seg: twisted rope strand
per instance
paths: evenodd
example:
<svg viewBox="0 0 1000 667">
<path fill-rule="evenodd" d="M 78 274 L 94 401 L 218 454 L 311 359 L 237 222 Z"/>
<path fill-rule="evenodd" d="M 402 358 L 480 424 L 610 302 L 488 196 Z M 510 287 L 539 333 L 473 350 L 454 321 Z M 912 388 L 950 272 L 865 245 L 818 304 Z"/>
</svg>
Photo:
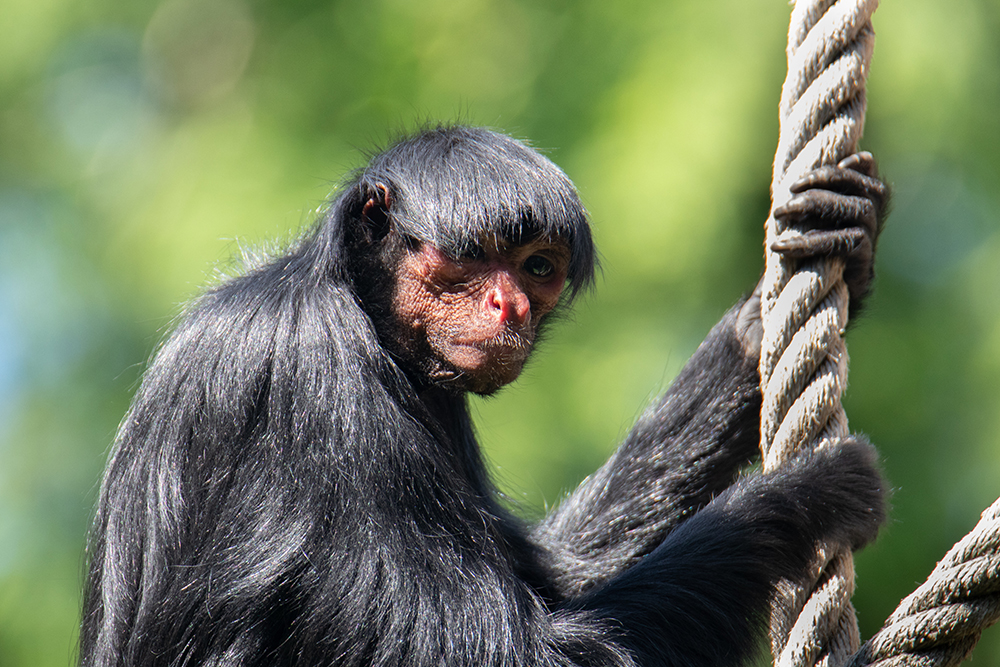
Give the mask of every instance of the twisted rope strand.
<svg viewBox="0 0 1000 667">
<path fill-rule="evenodd" d="M 848 293 L 842 278 L 844 263 L 838 259 L 824 259 L 801 263 L 787 260 L 770 249 L 776 240 L 798 232 L 782 228 L 771 213 L 766 224 L 766 259 L 761 305 L 764 333 L 760 366 L 762 395 L 761 442 L 764 469 L 770 471 L 805 447 L 817 447 L 848 434 L 847 418 L 839 401 L 847 380 L 848 355 L 841 336 L 847 324 Z M 875 37 L 870 22 L 878 0 L 799 0 L 792 10 L 787 49 L 788 71 L 779 108 L 781 126 L 772 182 L 772 211 L 792 197 L 788 186 L 807 172 L 823 164 L 834 164 L 855 151 L 863 126 L 866 107 L 865 86 Z M 821 547 L 817 556 L 812 586 L 783 582 L 772 609 L 771 634 L 775 664 L 782 667 L 843 666 L 859 645 L 857 624 L 850 598 L 854 588 L 853 560 L 849 552 Z"/>
<path fill-rule="evenodd" d="M 949 667 L 959 664 L 971 654 L 983 630 L 1000 619 L 1000 499 L 983 512 L 981 520 L 971 532 L 954 545 L 934 569 L 925 582 L 903 600 L 883 626 L 852 659 L 849 667 Z"/>
<path fill-rule="evenodd" d="M 902 602 L 883 627 L 860 651 L 856 618 L 849 600 L 855 584 L 851 553 L 819 547 L 810 586 L 783 582 L 776 597 L 771 620 L 772 650 L 777 667 L 841 666 L 850 661 L 850 667 L 952 667 L 969 656 L 984 628 L 1000 620 L 1000 499 L 986 511 L 977 527 L 950 550 L 923 584 Z M 836 259 L 797 263 L 769 250 L 775 241 L 798 232 L 782 228 L 772 213 L 766 224 L 766 261 L 761 304 L 764 333 L 760 366 L 762 395 L 761 442 L 764 470 L 773 470 L 804 447 L 819 447 L 848 434 L 848 422 L 840 401 L 847 379 L 847 353 L 841 336 L 847 324 L 848 293 L 842 279 L 843 262 Z M 866 108 L 865 86 L 875 39 L 870 20 L 879 0 L 798 0 L 791 14 L 787 49 L 788 69 L 779 109 L 781 127 L 772 180 L 772 211 L 790 199 L 789 185 L 809 171 L 823 164 L 834 164 L 855 151 L 863 128 Z"/>
</svg>

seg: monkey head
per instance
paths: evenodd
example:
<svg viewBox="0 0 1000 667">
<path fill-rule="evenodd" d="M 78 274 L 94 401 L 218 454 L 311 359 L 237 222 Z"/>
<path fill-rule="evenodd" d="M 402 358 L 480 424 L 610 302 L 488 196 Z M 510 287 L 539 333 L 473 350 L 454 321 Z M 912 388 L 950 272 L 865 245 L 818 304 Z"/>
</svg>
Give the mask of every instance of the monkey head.
<svg viewBox="0 0 1000 667">
<path fill-rule="evenodd" d="M 395 333 L 398 337 L 398 346 L 411 361 L 423 359 L 423 370 L 435 383 L 481 394 L 489 394 L 517 378 L 533 347 L 540 323 L 558 304 L 566 282 L 570 251 L 566 244 L 537 239 L 517 246 L 494 237 L 474 246 L 458 257 L 452 257 L 432 245 L 423 243 L 404 253 L 397 267 L 392 307 Z"/>
<path fill-rule="evenodd" d="M 456 126 L 436 128 L 402 140 L 375 156 L 344 191 L 344 199 L 332 208 L 331 230 L 342 229 L 352 285 L 383 346 L 419 386 L 435 385 L 456 392 L 492 393 L 519 376 L 547 315 L 592 284 L 597 262 L 587 215 L 571 182 L 551 161 L 517 140 L 484 129 Z"/>
</svg>

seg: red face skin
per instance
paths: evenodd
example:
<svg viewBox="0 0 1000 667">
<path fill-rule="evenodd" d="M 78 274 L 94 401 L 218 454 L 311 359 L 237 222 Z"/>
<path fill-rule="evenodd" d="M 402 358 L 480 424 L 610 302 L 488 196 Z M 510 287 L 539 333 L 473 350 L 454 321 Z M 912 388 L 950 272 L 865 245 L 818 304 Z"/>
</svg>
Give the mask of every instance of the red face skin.
<svg viewBox="0 0 1000 667">
<path fill-rule="evenodd" d="M 517 378 L 532 348 L 540 320 L 557 305 L 566 281 L 570 255 L 567 245 L 538 239 L 518 247 L 496 239 L 490 239 L 468 257 L 453 258 L 427 243 L 406 254 L 399 267 L 393 301 L 395 317 L 406 347 L 429 349 L 438 363 L 432 365 L 432 379 L 442 385 L 486 395 Z"/>
</svg>

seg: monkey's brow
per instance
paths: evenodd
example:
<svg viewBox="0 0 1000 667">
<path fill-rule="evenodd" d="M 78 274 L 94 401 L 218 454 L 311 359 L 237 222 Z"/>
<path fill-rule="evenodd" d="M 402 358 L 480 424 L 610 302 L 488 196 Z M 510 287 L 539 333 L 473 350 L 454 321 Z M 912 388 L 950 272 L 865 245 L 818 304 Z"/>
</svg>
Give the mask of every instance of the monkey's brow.
<svg viewBox="0 0 1000 667">
<path fill-rule="evenodd" d="M 474 244 L 477 246 L 502 255 L 507 254 L 515 250 L 535 243 L 550 244 L 553 249 L 558 248 L 565 250 L 565 254 L 569 256 L 570 250 L 569 245 L 560 239 L 546 239 L 539 232 L 528 237 L 512 238 L 508 236 L 497 234 L 487 234 Z M 539 246 L 539 250 L 544 249 Z"/>
<path fill-rule="evenodd" d="M 524 246 L 537 241 L 542 241 L 556 245 L 569 245 L 569 241 L 562 237 L 554 235 L 547 235 L 544 229 L 536 224 L 528 222 L 520 225 L 508 225 L 494 231 L 486 232 L 479 240 L 480 245 L 487 247 L 495 247 L 501 250 Z"/>
<path fill-rule="evenodd" d="M 519 246 L 540 238 L 544 233 L 544 229 L 531 214 L 522 214 L 517 216 L 515 220 L 511 220 L 497 225 L 495 229 L 488 233 L 495 238 L 500 238 L 510 245 Z"/>
</svg>

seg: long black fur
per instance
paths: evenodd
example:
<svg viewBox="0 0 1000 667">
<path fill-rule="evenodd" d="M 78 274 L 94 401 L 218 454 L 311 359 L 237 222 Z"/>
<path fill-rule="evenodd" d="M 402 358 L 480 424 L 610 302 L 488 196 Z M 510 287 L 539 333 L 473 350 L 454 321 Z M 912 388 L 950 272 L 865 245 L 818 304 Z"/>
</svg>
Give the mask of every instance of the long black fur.
<svg viewBox="0 0 1000 667">
<path fill-rule="evenodd" d="M 585 213 L 569 180 L 550 162 L 509 137 L 478 129 L 451 127 L 424 131 L 379 155 L 345 187 L 317 229 L 289 253 L 211 291 L 198 300 L 156 356 L 121 427 L 110 458 L 88 547 L 90 560 L 80 641 L 81 666 L 400 666 L 741 665 L 750 659 L 775 581 L 802 573 L 818 539 L 858 546 L 872 539 L 883 517 L 882 485 L 869 445 L 852 439 L 798 460 L 778 474 L 734 479 L 756 449 L 759 404 L 756 359 L 748 359 L 734 331 L 737 307 L 720 322 L 666 394 L 645 415 L 609 462 L 531 532 L 498 505 L 475 439 L 464 396 L 421 384 L 386 352 L 369 314 L 362 308 L 349 247 L 370 192 L 383 186 L 393 195 L 392 234 L 434 243 L 453 252 L 481 232 L 558 236 L 572 247 L 571 291 L 585 287 L 593 277 L 595 257 Z"/>
</svg>

